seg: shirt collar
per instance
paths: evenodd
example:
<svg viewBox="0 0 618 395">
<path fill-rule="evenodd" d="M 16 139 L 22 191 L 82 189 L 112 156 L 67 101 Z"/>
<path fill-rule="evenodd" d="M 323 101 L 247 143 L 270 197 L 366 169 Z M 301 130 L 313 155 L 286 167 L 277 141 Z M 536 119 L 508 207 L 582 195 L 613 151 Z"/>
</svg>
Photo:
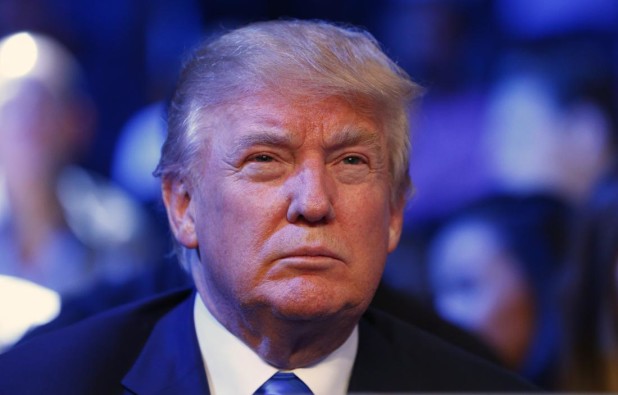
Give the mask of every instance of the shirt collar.
<svg viewBox="0 0 618 395">
<path fill-rule="evenodd" d="M 194 322 L 201 354 L 205 367 L 211 394 L 215 395 L 228 394 L 252 394 L 278 370 L 261 359 L 255 352 L 218 322 L 206 307 L 197 293 L 194 305 Z M 358 328 L 357 325 L 346 341 L 337 349 L 323 360 L 310 367 L 292 370 L 310 388 L 315 395 L 342 395 L 347 393 L 347 388 L 358 347 Z"/>
</svg>

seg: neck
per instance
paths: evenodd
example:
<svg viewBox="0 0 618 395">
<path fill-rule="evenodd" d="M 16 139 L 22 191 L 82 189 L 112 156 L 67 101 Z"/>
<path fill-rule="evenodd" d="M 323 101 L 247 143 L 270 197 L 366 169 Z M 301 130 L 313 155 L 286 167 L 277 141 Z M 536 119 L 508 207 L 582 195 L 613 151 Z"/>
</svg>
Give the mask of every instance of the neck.
<svg viewBox="0 0 618 395">
<path fill-rule="evenodd" d="M 265 306 L 242 310 L 230 308 L 225 302 L 216 303 L 208 298 L 207 294 L 200 289 L 200 284 L 196 284 L 201 298 L 210 312 L 224 327 L 247 345 L 267 363 L 279 369 L 288 370 L 311 366 L 325 358 L 342 345 L 350 336 L 362 313 L 359 309 L 351 309 L 326 317 L 317 317 L 313 319 L 290 319 L 274 313 L 270 307 Z"/>
<path fill-rule="evenodd" d="M 290 321 L 268 315 L 261 318 L 251 319 L 252 327 L 224 324 L 228 329 L 253 349 L 263 360 L 280 369 L 290 370 L 310 366 L 322 360 L 343 344 L 351 334 L 358 320 L 357 318 L 339 316 L 317 321 Z"/>
</svg>

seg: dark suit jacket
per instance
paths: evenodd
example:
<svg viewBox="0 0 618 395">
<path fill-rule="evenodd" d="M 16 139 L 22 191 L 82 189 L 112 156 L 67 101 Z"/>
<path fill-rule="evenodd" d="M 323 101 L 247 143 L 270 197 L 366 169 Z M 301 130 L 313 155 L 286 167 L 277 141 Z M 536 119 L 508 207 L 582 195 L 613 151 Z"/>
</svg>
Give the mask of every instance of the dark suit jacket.
<svg viewBox="0 0 618 395">
<path fill-rule="evenodd" d="M 183 290 L 113 310 L 69 327 L 40 336 L 20 345 L 0 356 L 0 394 L 208 394 L 208 386 L 193 324 L 193 290 Z M 468 354 L 387 315 L 376 311 L 368 311 L 359 323 L 359 348 L 349 387 L 351 392 L 482 391 L 511 391 L 522 392 L 532 389 L 528 384 L 482 360 Z"/>
</svg>

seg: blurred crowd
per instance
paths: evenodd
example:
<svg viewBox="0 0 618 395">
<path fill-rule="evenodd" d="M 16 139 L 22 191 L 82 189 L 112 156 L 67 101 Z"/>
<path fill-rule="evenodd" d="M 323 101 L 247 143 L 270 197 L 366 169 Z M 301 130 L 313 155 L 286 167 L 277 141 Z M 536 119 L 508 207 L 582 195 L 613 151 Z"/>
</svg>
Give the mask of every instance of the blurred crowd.
<svg viewBox="0 0 618 395">
<path fill-rule="evenodd" d="M 158 180 L 152 176 L 165 135 L 165 104 L 184 53 L 201 37 L 251 21 L 283 17 L 322 18 L 368 27 L 388 52 L 426 90 L 422 100 L 411 107 L 413 152 L 410 170 L 416 191 L 408 206 L 401 246 L 390 256 L 378 300 L 395 315 L 422 324 L 455 340 L 454 332 L 436 328 L 436 319 L 468 336 L 465 346 L 519 373 L 546 390 L 618 392 L 618 3 L 613 0 L 493 0 L 284 1 L 114 0 L 93 3 L 74 0 L 2 0 L 0 8 L 0 352 L 36 326 L 56 318 L 51 325 L 60 326 L 115 305 L 190 283 L 170 255 L 172 249 L 162 212 Z"/>
</svg>

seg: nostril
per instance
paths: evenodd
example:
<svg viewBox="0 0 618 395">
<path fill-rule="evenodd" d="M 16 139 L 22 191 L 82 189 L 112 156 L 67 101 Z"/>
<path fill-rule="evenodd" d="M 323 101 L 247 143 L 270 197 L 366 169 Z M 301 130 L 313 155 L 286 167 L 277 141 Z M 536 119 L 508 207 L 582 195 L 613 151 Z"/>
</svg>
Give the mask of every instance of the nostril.
<svg viewBox="0 0 618 395">
<path fill-rule="evenodd" d="M 329 221 L 327 217 L 320 217 L 319 219 L 313 218 L 308 218 L 302 215 L 297 217 L 295 223 L 300 224 L 300 223 L 305 224 L 311 226 L 322 225 L 328 223 Z"/>
<path fill-rule="evenodd" d="M 334 211 L 330 200 L 327 194 L 322 191 L 313 190 L 312 192 L 297 195 L 293 197 L 288 210 L 288 220 L 291 222 L 295 222 L 302 221 L 308 223 L 317 223 L 328 222 L 334 218 Z"/>
</svg>

